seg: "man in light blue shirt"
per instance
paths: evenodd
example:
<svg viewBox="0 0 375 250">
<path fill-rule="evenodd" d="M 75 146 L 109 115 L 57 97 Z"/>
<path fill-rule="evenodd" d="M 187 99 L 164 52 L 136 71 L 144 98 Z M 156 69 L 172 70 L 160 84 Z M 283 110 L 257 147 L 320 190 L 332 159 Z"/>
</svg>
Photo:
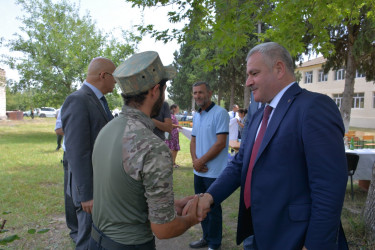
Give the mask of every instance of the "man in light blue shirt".
<svg viewBox="0 0 375 250">
<path fill-rule="evenodd" d="M 227 111 L 223 108 L 217 105 L 211 101 L 212 92 L 207 82 L 198 82 L 193 85 L 193 96 L 196 103 L 200 108 L 193 118 L 193 122 L 192 137 L 190 147 L 194 170 L 194 186 L 196 194 L 204 193 L 221 173 L 226 166 L 228 154 L 229 117 Z M 190 248 L 200 248 L 208 246 L 208 249 L 220 249 L 222 237 L 222 207 L 218 204 L 212 207 L 205 220 L 201 222 L 203 233 L 203 238 L 197 241 L 190 243 Z"/>
</svg>

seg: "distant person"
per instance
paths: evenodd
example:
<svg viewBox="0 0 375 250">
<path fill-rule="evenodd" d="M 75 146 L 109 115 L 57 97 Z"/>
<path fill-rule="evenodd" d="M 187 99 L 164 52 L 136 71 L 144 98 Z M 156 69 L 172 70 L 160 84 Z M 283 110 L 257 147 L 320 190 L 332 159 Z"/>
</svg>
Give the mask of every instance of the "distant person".
<svg viewBox="0 0 375 250">
<path fill-rule="evenodd" d="M 235 103 L 232 107 L 232 110 L 228 112 L 228 114 L 231 120 L 233 118 L 238 118 L 238 114 L 239 106 L 236 104 Z"/>
<path fill-rule="evenodd" d="M 163 66 L 157 52 L 149 51 L 134 55 L 121 64 L 113 74 L 120 86 L 124 103 L 123 109 L 118 118 L 112 120 L 99 134 L 95 143 L 93 155 L 94 179 L 94 190 L 93 227 L 90 242 L 90 250 L 103 249 L 155 250 L 155 244 L 154 235 L 160 239 L 175 237 L 182 234 L 190 227 L 198 223 L 196 212 L 198 197 L 190 197 L 180 200 L 174 200 L 173 185 L 173 171 L 172 158 L 169 148 L 158 136 L 153 133 L 154 123 L 150 117 L 159 114 L 164 101 L 166 82 L 174 77 L 176 70 L 171 66 Z M 193 205 L 186 216 L 180 216 L 183 208 L 188 200 L 193 198 Z"/>
<path fill-rule="evenodd" d="M 239 118 L 237 122 L 238 124 L 238 139 L 241 139 L 242 137 L 242 132 L 245 125 L 245 123 L 247 119 L 247 109 L 240 108 L 238 111 Z"/>
<path fill-rule="evenodd" d="M 196 194 L 205 193 L 210 186 L 221 173 L 226 166 L 228 155 L 229 116 L 226 110 L 211 101 L 212 93 L 208 82 L 198 82 L 193 85 L 193 97 L 199 108 L 193 119 L 193 127 L 191 136 L 190 151 L 192 159 L 194 171 L 194 188 Z M 211 211 L 207 215 L 206 219 L 201 222 L 203 232 L 203 236 L 200 240 L 190 243 L 190 248 L 198 248 L 209 247 L 209 249 L 220 249 L 222 238 L 222 210 L 221 205 L 217 203 L 211 207 Z"/>
<path fill-rule="evenodd" d="M 183 116 L 181 120 L 183 121 L 187 121 L 188 112 L 186 110 L 183 112 Z"/>
<path fill-rule="evenodd" d="M 246 136 L 242 141 L 239 152 L 224 170 L 220 176 L 200 199 L 198 215 L 204 213 L 204 208 L 219 204 L 241 186 L 237 236 L 237 245 L 252 234 L 252 242 L 244 242 L 244 249 L 348 249 L 340 219 L 348 179 L 346 158 L 343 140 L 345 130 L 341 116 L 336 104 L 330 97 L 300 88 L 294 76 L 294 62 L 288 51 L 277 43 L 270 42 L 257 45 L 247 55 L 247 77 L 246 85 L 251 88 L 256 102 L 264 103 L 264 107 L 255 112 L 248 123 Z"/>
<path fill-rule="evenodd" d="M 33 108 L 31 108 L 30 113 L 31 118 L 34 119 L 34 112 Z"/>
<path fill-rule="evenodd" d="M 165 134 L 167 133 L 169 135 L 172 131 L 173 125 L 172 127 L 172 122 L 171 115 L 168 103 L 167 102 L 163 102 L 162 109 L 161 107 L 160 112 L 152 117 L 152 121 L 153 121 L 155 125 L 154 132 L 156 135 L 164 141 L 166 138 Z"/>
<path fill-rule="evenodd" d="M 65 215 L 67 227 L 70 229 L 69 235 L 75 244 L 77 240 L 78 230 L 78 223 L 77 216 L 74 203 L 72 197 L 67 194 L 68 176 L 68 164 L 65 151 L 66 151 L 64 141 L 62 143 L 62 147 L 64 151 L 62 164 L 63 162 L 64 176 L 64 199 Z M 62 106 L 57 114 L 57 115 L 55 127 L 55 133 L 58 135 L 64 136 L 64 133 L 62 127 L 61 116 L 61 112 Z"/>
<path fill-rule="evenodd" d="M 179 123 L 177 117 L 174 115 L 178 114 L 179 110 L 179 107 L 175 104 L 174 104 L 170 106 L 171 115 L 173 127 L 170 138 L 165 141 L 172 153 L 172 157 L 173 163 L 174 168 L 178 168 L 180 166 L 176 164 L 176 160 L 177 154 L 180 149 L 179 140 L 179 133 L 178 128 L 181 128 L 181 126 L 179 126 Z"/>
<path fill-rule="evenodd" d="M 253 92 L 251 90 L 250 97 L 250 103 L 248 107 L 247 112 L 245 119 L 244 127 L 241 132 L 241 137 L 244 138 L 246 137 L 246 135 L 248 124 L 252 117 L 257 111 L 258 109 L 262 107 L 262 103 L 258 102 L 255 101 L 254 98 Z"/>
<path fill-rule="evenodd" d="M 77 214 L 78 220 L 78 233 L 76 243 L 76 249 L 87 249 L 90 237 L 92 220 L 91 216 L 93 204 L 93 181 L 92 158 L 92 152 L 95 140 L 100 130 L 113 118 L 104 95 L 113 91 L 116 82 L 112 75 L 116 67 L 111 60 L 99 57 L 92 60 L 88 67 L 87 76 L 86 80 L 80 89 L 67 97 L 64 103 L 61 116 L 65 138 L 66 156 L 68 163 L 68 171 L 69 178 L 67 192 L 73 199 Z"/>
<path fill-rule="evenodd" d="M 64 135 L 60 133 L 56 133 L 57 137 L 57 146 L 56 151 L 57 151 L 61 148 L 61 144 L 63 136 Z M 60 122 L 61 124 L 61 119 L 60 112 L 61 108 L 58 110 L 57 111 L 55 116 L 56 120 L 60 115 Z M 57 125 L 57 120 L 56 123 Z"/>
<path fill-rule="evenodd" d="M 229 140 L 237 140 L 238 138 L 239 130 L 238 119 L 239 121 L 239 116 L 237 115 L 238 117 L 231 118 L 229 121 Z"/>
</svg>

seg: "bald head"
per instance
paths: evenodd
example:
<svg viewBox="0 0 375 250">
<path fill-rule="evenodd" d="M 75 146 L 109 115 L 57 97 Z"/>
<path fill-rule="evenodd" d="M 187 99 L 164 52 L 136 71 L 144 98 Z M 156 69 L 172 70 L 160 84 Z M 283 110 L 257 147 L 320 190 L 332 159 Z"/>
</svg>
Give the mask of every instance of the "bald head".
<svg viewBox="0 0 375 250">
<path fill-rule="evenodd" d="M 100 57 L 96 57 L 98 58 L 94 58 L 90 63 L 88 67 L 88 70 L 87 75 L 98 75 L 102 72 L 106 72 L 110 70 L 111 70 L 110 73 L 114 72 L 113 71 L 112 69 L 116 67 L 115 66 L 112 61 L 106 58 Z"/>
<path fill-rule="evenodd" d="M 114 71 L 116 67 L 112 61 L 106 58 L 101 57 L 97 57 L 92 60 L 89 65 L 88 68 L 86 81 L 91 84 L 95 86 L 97 88 L 104 94 L 111 92 L 112 92 L 116 82 L 113 77 L 112 74 Z"/>
</svg>

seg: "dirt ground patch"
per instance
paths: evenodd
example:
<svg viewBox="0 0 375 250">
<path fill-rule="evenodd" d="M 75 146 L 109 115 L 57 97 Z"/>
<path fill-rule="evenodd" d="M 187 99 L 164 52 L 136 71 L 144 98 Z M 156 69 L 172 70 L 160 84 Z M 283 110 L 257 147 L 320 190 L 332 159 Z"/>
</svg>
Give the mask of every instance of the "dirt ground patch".
<svg viewBox="0 0 375 250">
<path fill-rule="evenodd" d="M 8 245 L 9 249 L 16 249 L 12 247 L 22 246 L 25 249 L 61 249 L 72 250 L 74 249 L 74 245 L 69 236 L 69 231 L 65 223 L 65 219 L 64 215 L 59 215 L 52 219 L 51 220 L 49 229 L 50 231 L 36 239 L 22 239 L 13 243 Z M 191 250 L 189 243 L 198 239 L 201 233 L 201 229 L 199 224 L 190 229 L 182 235 L 171 239 L 163 240 L 156 239 L 156 250 Z M 23 243 L 20 241 L 24 241 Z"/>
</svg>

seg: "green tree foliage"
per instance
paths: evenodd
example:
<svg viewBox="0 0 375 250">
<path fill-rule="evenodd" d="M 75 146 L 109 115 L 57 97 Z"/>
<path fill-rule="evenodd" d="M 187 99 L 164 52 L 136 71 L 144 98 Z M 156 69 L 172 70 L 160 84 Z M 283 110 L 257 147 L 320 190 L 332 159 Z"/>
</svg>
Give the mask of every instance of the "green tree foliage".
<svg viewBox="0 0 375 250">
<path fill-rule="evenodd" d="M 195 82 L 200 81 L 207 81 L 208 75 L 196 61 L 200 54 L 200 50 L 194 48 L 188 39 L 188 41 L 182 44 L 179 52 L 175 52 L 174 55 L 175 58 L 173 63 L 179 72 L 168 89 L 169 94 L 169 98 L 179 105 L 181 110 L 190 110 L 193 108 L 192 103 L 192 86 Z M 199 37 L 198 33 L 191 37 L 194 39 Z"/>
<path fill-rule="evenodd" d="M 367 80 L 375 80 L 375 75 L 374 66 L 375 60 L 375 48 L 374 44 L 375 38 L 375 2 L 372 0 L 335 0 L 327 2 L 326 1 L 304 0 L 287 0 L 277 1 L 269 1 L 273 11 L 266 11 L 257 16 L 257 19 L 270 24 L 271 28 L 267 30 L 263 37 L 283 44 L 293 55 L 298 57 L 303 52 L 310 53 L 321 53 L 327 60 L 324 68 L 326 72 L 330 69 L 338 69 L 343 67 L 346 71 L 345 84 L 341 112 L 346 129 L 348 130 L 350 119 L 352 99 L 354 91 L 354 80 L 357 70 L 365 74 Z"/>
<path fill-rule="evenodd" d="M 8 80 L 5 88 L 6 90 L 6 110 L 10 111 L 13 110 L 21 110 L 25 111 L 26 110 L 30 110 L 33 106 L 34 108 L 33 101 L 33 94 L 34 96 L 33 90 L 17 91 L 16 91 L 10 87 L 13 84 L 12 80 Z"/>
<path fill-rule="evenodd" d="M 201 48 L 201 49 L 194 47 L 194 41 L 208 35 L 203 35 L 197 32 L 193 35 L 186 35 L 190 37 L 181 46 L 180 51 L 175 53 L 175 60 L 174 65 L 178 70 L 179 72 L 168 89 L 169 97 L 177 103 L 181 109 L 189 110 L 193 108 L 192 97 L 192 85 L 198 81 L 205 81 L 209 83 L 214 93 L 213 99 L 217 104 L 221 104 L 221 101 L 224 101 L 225 105 L 224 107 L 228 108 L 230 102 L 231 96 L 235 96 L 236 103 L 240 103 L 242 100 L 243 86 L 245 75 L 244 65 L 245 65 L 243 57 L 239 62 L 234 61 L 236 58 L 231 59 L 225 66 L 223 65 L 210 70 L 210 71 L 204 69 L 202 65 L 202 58 L 212 58 L 216 51 L 206 48 Z M 233 89 L 233 94 L 230 90 Z"/>
<path fill-rule="evenodd" d="M 112 59 L 116 65 L 127 56 L 133 53 L 133 49 L 137 41 L 134 36 L 124 34 L 125 42 L 114 40 L 95 28 L 95 24 L 88 14 L 80 18 L 79 9 L 76 5 L 70 5 L 67 1 L 63 0 L 59 3 L 55 3 L 50 0 L 18 0 L 17 4 L 21 5 L 25 15 L 20 18 L 23 24 L 20 28 L 23 33 L 15 35 L 15 39 L 8 41 L 7 45 L 11 51 L 18 52 L 23 55 L 18 57 L 10 56 L 3 56 L 3 61 L 13 69 L 17 69 L 21 80 L 12 87 L 16 90 L 34 90 L 33 102 L 41 106 L 52 106 L 57 107 L 62 104 L 67 95 L 76 90 L 84 80 L 88 65 L 92 58 L 103 56 Z"/>
<path fill-rule="evenodd" d="M 189 81 L 191 86 L 194 78 L 202 79 L 202 74 L 206 77 L 202 80 L 212 79 L 211 83 L 218 102 L 223 100 L 227 109 L 235 103 L 247 107 L 249 100 L 249 93 L 244 95 L 244 90 L 250 91 L 244 87 L 246 77 L 245 70 L 246 66 L 245 62 L 246 52 L 256 43 L 255 35 L 257 24 L 252 18 L 254 10 L 259 10 L 257 3 L 240 0 L 227 1 L 223 0 L 206 1 L 202 0 L 173 0 L 169 1 L 159 0 L 127 0 L 136 6 L 145 7 L 173 5 L 177 7 L 177 11 L 168 12 L 170 23 L 185 22 L 184 26 L 181 30 L 174 29 L 156 30 L 160 28 L 152 25 L 138 27 L 141 32 L 147 32 L 157 39 L 166 42 L 176 38 L 182 45 L 180 53 L 176 60 L 179 67 L 179 75 L 170 89 L 171 97 L 181 101 L 184 105 L 188 105 L 191 89 L 178 84 Z"/>
<path fill-rule="evenodd" d="M 183 28 L 179 29 L 172 29 L 158 30 L 159 27 L 154 27 L 154 25 L 143 26 L 139 26 L 140 31 L 149 33 L 158 40 L 166 42 L 176 38 L 179 43 L 186 41 L 187 35 L 191 35 L 198 31 L 210 32 L 212 34 L 204 39 L 196 40 L 194 46 L 198 48 L 206 48 L 215 49 L 216 52 L 214 57 L 206 59 L 204 66 L 210 70 L 215 67 L 226 64 L 229 60 L 237 55 L 240 50 L 247 46 L 251 35 L 255 32 L 256 24 L 252 18 L 252 13 L 259 10 L 258 2 L 241 0 L 168 0 L 126 0 L 132 2 L 134 6 L 143 7 L 166 6 L 175 6 L 177 10 L 168 13 L 170 23 L 185 22 Z"/>
<path fill-rule="evenodd" d="M 185 42 L 186 35 L 197 30 L 210 32 L 210 36 L 195 42 L 194 48 L 214 49 L 213 57 L 205 58 L 203 66 L 209 69 L 225 65 L 240 52 L 242 48 L 251 45 L 251 35 L 255 33 L 255 26 L 259 23 L 265 24 L 270 27 L 264 34 L 256 33 L 264 41 L 273 40 L 285 46 L 296 60 L 301 60 L 303 53 L 309 54 L 320 53 L 327 59 L 324 70 L 335 69 L 344 67 L 346 71 L 345 87 L 341 112 L 347 130 L 350 122 L 351 105 L 354 89 L 354 81 L 356 70 L 365 73 L 367 80 L 374 80 L 375 76 L 374 66 L 375 60 L 375 48 L 374 44 L 375 38 L 375 0 L 335 0 L 329 1 L 303 0 L 290 0 L 252 1 L 234 0 L 230 1 L 216 0 L 127 0 L 135 5 L 143 7 L 175 5 L 178 10 L 169 12 L 169 19 L 172 23 L 176 22 L 187 21 L 182 29 L 178 30 L 174 29 L 157 30 L 151 25 L 144 27 L 140 27 L 140 31 L 149 32 L 157 39 L 167 41 L 171 39 L 177 39 Z"/>
</svg>

